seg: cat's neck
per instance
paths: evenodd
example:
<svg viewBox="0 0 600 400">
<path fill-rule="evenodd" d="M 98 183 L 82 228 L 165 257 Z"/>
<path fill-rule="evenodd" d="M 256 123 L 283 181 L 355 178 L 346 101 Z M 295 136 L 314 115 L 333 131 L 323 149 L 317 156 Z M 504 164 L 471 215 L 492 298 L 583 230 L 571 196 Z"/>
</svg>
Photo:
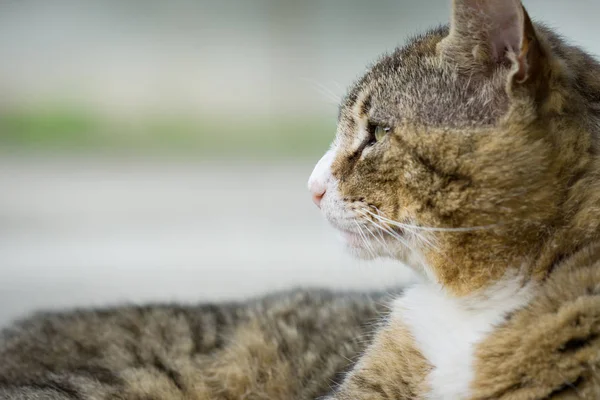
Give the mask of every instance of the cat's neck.
<svg viewBox="0 0 600 400">
<path fill-rule="evenodd" d="M 533 266 L 541 245 L 531 239 L 511 240 L 503 235 L 498 235 L 493 232 L 481 232 L 466 236 L 450 235 L 444 239 L 443 245 L 428 251 L 426 256 L 427 262 L 428 278 L 442 287 L 451 295 L 458 297 L 467 297 L 475 295 L 497 285 L 501 282 L 508 280 L 529 281 L 533 276 Z"/>
</svg>

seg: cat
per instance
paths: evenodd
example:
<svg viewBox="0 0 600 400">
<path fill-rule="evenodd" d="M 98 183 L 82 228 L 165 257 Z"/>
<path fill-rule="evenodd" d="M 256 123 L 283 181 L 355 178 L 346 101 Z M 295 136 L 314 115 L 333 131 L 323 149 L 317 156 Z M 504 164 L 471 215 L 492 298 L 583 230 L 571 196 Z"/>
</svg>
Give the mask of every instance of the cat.
<svg viewBox="0 0 600 400">
<path fill-rule="evenodd" d="M 243 399 L 254 400 L 287 399 L 312 400 L 327 394 L 340 381 L 352 362 L 366 346 L 377 322 L 387 314 L 390 294 L 335 293 L 321 290 L 306 291 L 296 290 L 241 303 L 191 306 L 163 305 L 121 307 L 116 308 L 39 314 L 12 325 L 0 335 L 0 400 L 40 399 L 57 400 L 89 399 L 154 400 L 234 400 Z"/>
<path fill-rule="evenodd" d="M 424 399 L 600 399 L 600 79 L 600 64 L 541 24 L 533 24 L 519 0 L 454 0 L 450 26 L 430 30 L 374 64 L 350 90 L 341 106 L 337 133 L 331 149 L 316 166 L 309 183 L 313 198 L 327 219 L 342 232 L 349 251 L 362 258 L 390 257 L 411 266 L 422 275 L 422 281 L 394 296 L 388 307 L 385 297 L 318 292 L 296 292 L 240 304 L 190 307 L 150 306 L 35 316 L 4 331 L 0 343 L 0 399 L 315 399 L 343 400 Z"/>
<path fill-rule="evenodd" d="M 533 23 L 520 0 L 454 0 L 450 25 L 427 32 L 375 63 L 350 90 L 341 106 L 336 139 L 308 180 L 313 199 L 329 222 L 340 231 L 349 250 L 362 258 L 389 257 L 405 262 L 421 274 L 422 280 L 394 300 L 391 312 L 370 345 L 329 400 L 438 399 L 600 399 L 600 64 L 583 50 L 570 45 L 545 26 Z"/>
</svg>

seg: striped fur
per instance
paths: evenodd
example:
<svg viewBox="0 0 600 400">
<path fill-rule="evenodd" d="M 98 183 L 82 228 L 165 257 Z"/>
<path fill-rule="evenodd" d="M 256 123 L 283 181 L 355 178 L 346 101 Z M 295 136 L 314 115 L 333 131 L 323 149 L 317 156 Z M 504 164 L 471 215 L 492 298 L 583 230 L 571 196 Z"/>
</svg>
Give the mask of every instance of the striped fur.
<svg viewBox="0 0 600 400">
<path fill-rule="evenodd" d="M 454 0 L 450 26 L 431 30 L 377 61 L 350 89 L 340 108 L 338 131 L 329 157 L 329 169 L 310 180 L 326 186 L 319 203 L 324 216 L 344 234 L 352 251 L 362 257 L 389 257 L 403 261 L 422 274 L 424 283 L 404 293 L 366 351 L 330 400 L 487 399 L 600 399 L 600 177 L 600 64 L 583 50 L 569 44 L 556 33 L 541 24 L 533 24 L 519 0 Z"/>
<path fill-rule="evenodd" d="M 53 400 L 94 399 L 149 400 L 154 399 L 218 400 L 314 399 L 329 392 L 367 343 L 375 321 L 386 312 L 386 295 L 367 295 L 318 291 L 307 292 L 295 291 L 244 303 L 191 306 L 159 305 L 36 315 L 5 330 L 0 338 L 0 399 L 49 399 Z"/>
</svg>

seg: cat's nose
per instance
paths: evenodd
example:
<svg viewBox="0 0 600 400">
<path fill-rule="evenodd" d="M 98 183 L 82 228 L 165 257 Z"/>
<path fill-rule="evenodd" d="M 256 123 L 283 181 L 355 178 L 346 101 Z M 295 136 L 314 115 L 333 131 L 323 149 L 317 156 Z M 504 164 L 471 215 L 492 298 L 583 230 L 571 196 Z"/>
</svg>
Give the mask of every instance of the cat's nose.
<svg viewBox="0 0 600 400">
<path fill-rule="evenodd" d="M 317 188 L 313 189 L 311 186 L 310 192 L 311 190 L 312 198 L 313 202 L 320 208 L 321 202 L 326 192 L 326 188 Z"/>
<path fill-rule="evenodd" d="M 315 167 L 309 179 L 308 188 L 312 196 L 313 202 L 320 208 L 322 200 L 327 190 L 327 184 L 331 177 L 331 173 L 330 168 L 333 157 L 333 151 L 328 151 L 319 161 Z"/>
<path fill-rule="evenodd" d="M 326 182 L 326 177 L 317 169 L 311 176 L 308 183 L 308 188 L 311 194 L 313 202 L 320 208 L 322 200 L 325 194 L 327 189 Z"/>
</svg>

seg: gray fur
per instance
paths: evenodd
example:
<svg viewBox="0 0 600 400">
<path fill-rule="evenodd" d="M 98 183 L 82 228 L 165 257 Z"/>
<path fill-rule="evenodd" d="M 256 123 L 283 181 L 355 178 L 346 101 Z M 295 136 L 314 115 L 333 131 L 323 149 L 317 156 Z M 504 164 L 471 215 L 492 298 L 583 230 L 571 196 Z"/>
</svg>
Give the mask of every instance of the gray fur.
<svg viewBox="0 0 600 400">
<path fill-rule="evenodd" d="M 280 393 L 287 393 L 295 399 L 311 399 L 326 394 L 365 346 L 374 323 L 385 310 L 385 295 L 368 295 L 319 291 L 294 291 L 243 303 L 189 306 L 174 305 L 130 306 L 120 308 L 40 314 L 15 324 L 3 332 L 0 338 L 0 399 L 210 399 L 259 399 L 274 398 L 257 382 L 247 382 L 236 388 L 229 378 L 217 379 L 214 370 L 236 373 L 237 363 L 251 366 L 243 373 L 249 376 L 257 372 L 258 379 L 272 379 L 268 387 L 286 386 Z M 236 360 L 235 346 L 252 347 L 254 342 L 244 343 L 244 337 L 258 336 L 262 342 L 275 345 L 281 365 L 293 372 L 293 376 L 260 376 L 261 369 L 266 368 L 260 354 L 252 355 L 242 351 Z"/>
</svg>

